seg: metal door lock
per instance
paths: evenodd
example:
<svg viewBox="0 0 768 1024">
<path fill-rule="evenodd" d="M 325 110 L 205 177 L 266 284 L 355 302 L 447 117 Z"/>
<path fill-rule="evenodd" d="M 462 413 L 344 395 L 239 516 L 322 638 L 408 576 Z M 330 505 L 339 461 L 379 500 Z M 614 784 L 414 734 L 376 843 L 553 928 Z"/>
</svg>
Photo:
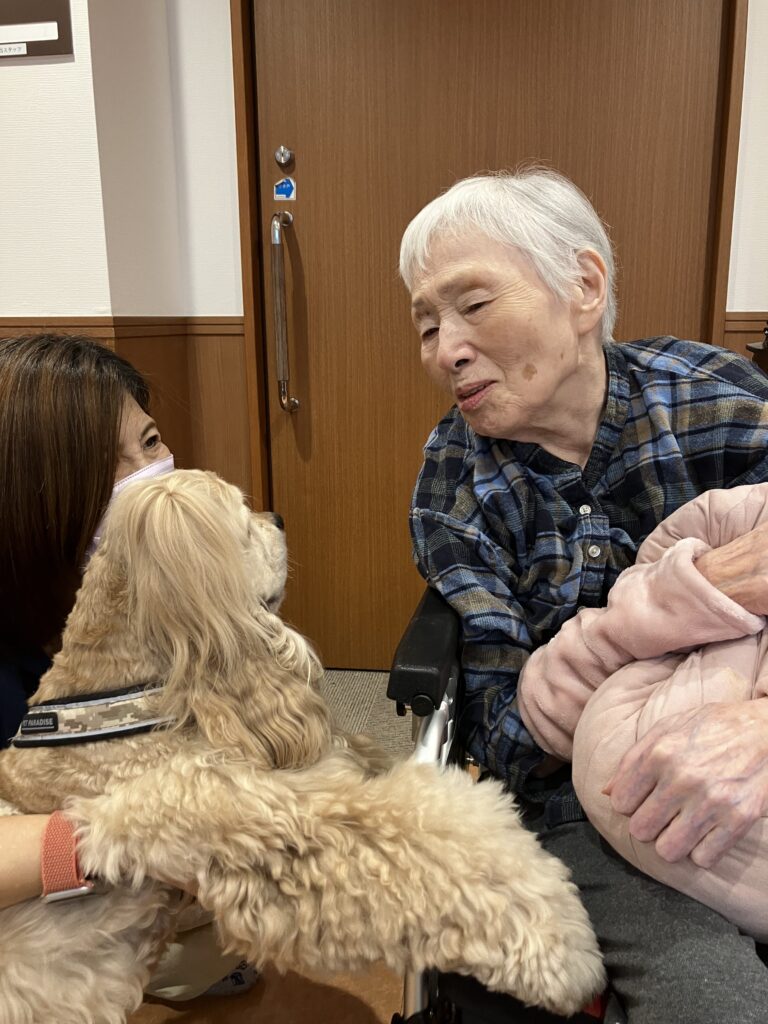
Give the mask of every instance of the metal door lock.
<svg viewBox="0 0 768 1024">
<path fill-rule="evenodd" d="M 294 161 L 294 153 L 290 149 L 281 144 L 275 152 L 274 156 L 278 165 L 282 167 L 287 167 Z"/>
</svg>

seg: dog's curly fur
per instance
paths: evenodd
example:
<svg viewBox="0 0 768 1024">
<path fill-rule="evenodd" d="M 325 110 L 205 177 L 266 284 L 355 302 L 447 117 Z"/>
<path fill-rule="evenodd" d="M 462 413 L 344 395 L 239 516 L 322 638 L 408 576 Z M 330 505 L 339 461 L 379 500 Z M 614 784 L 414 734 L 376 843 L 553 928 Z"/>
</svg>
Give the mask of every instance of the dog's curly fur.
<svg viewBox="0 0 768 1024">
<path fill-rule="evenodd" d="M 32 900 L 0 913 L 0 1024 L 120 1024 L 137 1005 L 182 906 L 175 889 L 156 878 L 198 888 L 200 904 L 215 915 L 223 948 L 245 952 L 253 962 L 347 970 L 381 958 L 396 970 L 429 968 L 473 974 L 489 987 L 570 1014 L 601 986 L 605 978 L 594 936 L 566 868 L 521 827 L 511 799 L 494 781 L 475 786 L 465 773 L 405 761 L 394 766 L 367 739 L 335 733 L 319 689 L 320 665 L 307 643 L 276 616 L 287 573 L 284 539 L 270 515 L 249 513 L 240 492 L 208 472 L 180 471 L 126 489 L 111 509 L 102 543 L 88 568 L 52 667 L 32 702 L 162 680 L 157 711 L 176 720 L 170 729 L 99 743 L 7 751 L 0 755 L 0 793 L 7 813 L 46 812 L 63 807 L 79 827 L 81 865 L 116 886 L 107 894 L 55 905 Z"/>
</svg>

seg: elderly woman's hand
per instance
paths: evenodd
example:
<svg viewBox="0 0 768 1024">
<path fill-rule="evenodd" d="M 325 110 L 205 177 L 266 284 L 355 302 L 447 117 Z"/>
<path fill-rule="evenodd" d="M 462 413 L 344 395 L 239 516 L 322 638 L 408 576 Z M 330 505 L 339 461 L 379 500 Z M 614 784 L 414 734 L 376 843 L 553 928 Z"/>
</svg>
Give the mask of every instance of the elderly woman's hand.
<svg viewBox="0 0 768 1024">
<path fill-rule="evenodd" d="M 705 553 L 695 561 L 696 568 L 718 589 L 753 614 L 768 615 L 768 521 L 727 544 Z"/>
<path fill-rule="evenodd" d="M 671 863 L 688 856 L 700 867 L 709 868 L 768 811 L 768 697 L 737 704 L 714 703 L 660 720 L 624 757 L 613 780 L 605 789 L 615 811 L 630 817 L 630 833 L 640 841 L 654 842 L 657 854 Z"/>
</svg>

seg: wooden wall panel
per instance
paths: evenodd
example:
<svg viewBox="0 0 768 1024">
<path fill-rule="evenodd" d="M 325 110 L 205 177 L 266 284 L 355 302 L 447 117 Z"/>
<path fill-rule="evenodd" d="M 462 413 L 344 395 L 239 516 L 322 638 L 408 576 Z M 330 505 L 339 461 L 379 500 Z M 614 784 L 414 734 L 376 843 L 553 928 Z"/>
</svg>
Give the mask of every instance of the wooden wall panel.
<svg viewBox="0 0 768 1024">
<path fill-rule="evenodd" d="M 190 418 L 193 448 L 198 464 L 214 469 L 230 482 L 235 483 L 252 498 L 255 507 L 264 507 L 261 491 L 253 486 L 249 453 L 249 414 L 247 398 L 246 360 L 243 335 L 224 337 L 193 337 L 189 344 Z"/>
<path fill-rule="evenodd" d="M 100 342 L 110 348 L 114 349 L 114 319 L 110 317 L 40 317 L 34 318 L 0 317 L 0 337 L 12 337 L 22 335 L 45 333 L 55 333 L 86 336 Z"/>
<path fill-rule="evenodd" d="M 766 339 L 765 331 L 768 326 L 768 312 L 755 311 L 757 312 L 730 312 L 726 314 L 724 327 L 723 344 L 726 348 L 751 358 L 764 370 L 768 371 L 768 352 L 756 351 L 754 346 L 761 345 Z"/>
<path fill-rule="evenodd" d="M 147 376 L 155 397 L 154 409 L 159 426 L 180 467 L 212 469 L 250 495 L 252 491 L 248 407 L 242 318 L 198 318 L 181 319 L 116 318 L 115 349 Z"/>
<path fill-rule="evenodd" d="M 193 445 L 190 406 L 188 343 L 184 336 L 165 336 L 160 339 L 151 337 L 116 338 L 116 351 L 139 369 L 149 384 L 152 395 L 151 412 L 159 426 L 162 437 L 174 455 L 176 464 L 180 468 L 198 468 L 198 463 Z"/>
<path fill-rule="evenodd" d="M 212 469 L 250 495 L 253 491 L 252 481 L 245 343 L 242 317 L 192 318 L 103 317 L 99 318 L 0 318 L 0 337 L 43 332 L 85 335 L 105 344 L 136 366 L 147 379 L 153 394 L 152 412 L 179 467 Z M 260 487 L 253 499 L 256 507 L 264 507 Z"/>
</svg>

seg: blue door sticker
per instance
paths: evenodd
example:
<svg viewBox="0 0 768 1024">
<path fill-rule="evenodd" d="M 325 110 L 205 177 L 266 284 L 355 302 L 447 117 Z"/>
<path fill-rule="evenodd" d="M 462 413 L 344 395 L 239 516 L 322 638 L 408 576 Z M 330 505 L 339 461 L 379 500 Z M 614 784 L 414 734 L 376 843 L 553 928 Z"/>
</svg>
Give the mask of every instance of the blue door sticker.
<svg viewBox="0 0 768 1024">
<path fill-rule="evenodd" d="M 289 200 L 295 200 L 296 196 L 296 183 L 294 179 L 290 177 L 286 177 L 278 181 L 274 186 L 274 200 L 288 201 Z"/>
</svg>

